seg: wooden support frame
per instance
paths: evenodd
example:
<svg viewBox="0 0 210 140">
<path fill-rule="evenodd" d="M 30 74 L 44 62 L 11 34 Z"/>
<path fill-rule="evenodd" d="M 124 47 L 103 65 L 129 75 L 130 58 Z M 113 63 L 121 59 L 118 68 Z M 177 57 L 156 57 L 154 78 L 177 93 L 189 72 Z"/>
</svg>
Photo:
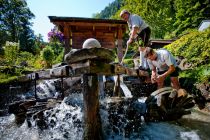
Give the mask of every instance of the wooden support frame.
<svg viewBox="0 0 210 140">
<path fill-rule="evenodd" d="M 93 59 L 92 60 L 88 60 L 72 64 L 54 68 L 53 69 L 49 69 L 45 71 L 41 71 L 29 74 L 26 75 L 18 78 L 18 81 L 23 81 L 21 82 L 27 81 L 46 79 L 60 78 L 63 77 L 63 78 L 68 77 L 75 77 L 79 76 L 83 74 L 97 74 L 110 76 L 119 75 L 123 74 L 131 76 L 141 76 L 139 77 L 149 76 L 148 72 L 134 69 L 132 68 L 128 68 L 118 64 L 112 64 L 102 63 L 101 60 L 97 60 Z"/>
</svg>

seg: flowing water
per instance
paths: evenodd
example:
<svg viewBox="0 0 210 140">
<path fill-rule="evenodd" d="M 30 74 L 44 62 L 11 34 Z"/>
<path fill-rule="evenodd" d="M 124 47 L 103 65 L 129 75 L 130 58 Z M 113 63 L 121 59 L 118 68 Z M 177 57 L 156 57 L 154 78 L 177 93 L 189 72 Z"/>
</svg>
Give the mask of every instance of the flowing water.
<svg viewBox="0 0 210 140">
<path fill-rule="evenodd" d="M 26 121 L 20 125 L 15 124 L 15 116 L 11 114 L 11 115 L 0 117 L 0 139 L 3 140 L 82 140 L 84 122 L 83 121 L 83 99 L 82 94 L 72 93 L 62 101 L 62 103 L 57 105 L 52 109 L 48 110 L 44 112 L 46 126 L 41 128 L 38 126 L 37 121 L 30 119 L 31 127 L 28 126 L 28 122 Z M 200 113 L 193 111 L 191 115 L 184 116 L 183 118 L 177 121 L 167 122 L 151 122 L 147 123 L 142 120 L 137 126 L 138 128 L 131 128 L 128 130 L 131 130 L 129 136 L 124 129 L 128 122 L 128 120 L 122 119 L 126 117 L 122 114 L 121 118 L 123 118 L 118 122 L 119 126 L 114 126 L 113 123 L 110 123 L 110 113 L 107 109 L 109 108 L 109 104 L 106 103 L 109 98 L 105 98 L 100 100 L 100 113 L 102 120 L 102 127 L 104 135 L 105 140 L 209 140 L 210 138 L 209 129 L 210 131 L 210 118 L 208 115 Z M 38 87 L 44 88 L 37 94 L 41 97 L 55 96 L 56 91 L 53 87 L 49 90 L 45 89 L 51 87 L 52 83 L 46 86 L 46 82 L 43 86 L 41 83 Z M 21 97 L 26 98 L 31 94 L 29 93 Z M 44 92 L 48 93 L 45 96 Z"/>
</svg>

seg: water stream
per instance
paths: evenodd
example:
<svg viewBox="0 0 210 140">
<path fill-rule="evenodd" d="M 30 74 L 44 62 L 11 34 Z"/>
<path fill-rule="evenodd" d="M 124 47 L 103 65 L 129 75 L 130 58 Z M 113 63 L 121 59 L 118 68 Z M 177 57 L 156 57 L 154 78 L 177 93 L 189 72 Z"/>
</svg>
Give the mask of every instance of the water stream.
<svg viewBox="0 0 210 140">
<path fill-rule="evenodd" d="M 0 117 L 0 139 L 3 140 L 82 140 L 84 122 L 83 121 L 83 99 L 82 94 L 72 93 L 62 101 L 62 103 L 57 105 L 53 109 L 47 110 L 44 113 L 46 125 L 42 128 L 38 127 L 37 121 L 31 120 L 30 119 L 31 127 L 28 126 L 28 122 L 26 121 L 20 125 L 15 124 L 15 116 L 11 114 L 7 116 Z M 209 140 L 210 138 L 209 129 L 210 131 L 210 117 L 206 114 L 200 113 L 194 110 L 192 114 L 184 116 L 183 118 L 177 121 L 163 122 L 150 122 L 148 123 L 144 122 L 142 118 L 140 123 L 130 128 L 129 129 L 129 136 L 124 128 L 130 123 L 126 118 L 126 114 L 121 114 L 117 127 L 113 122 L 110 122 L 110 111 L 107 110 L 111 107 L 107 104 L 108 98 L 100 99 L 100 114 L 102 119 L 102 125 L 104 136 L 106 140 Z M 39 87 L 41 88 L 38 94 L 40 97 L 44 97 L 55 96 L 55 89 L 50 86 L 53 82 L 47 84 L 45 83 L 40 83 Z M 29 98 L 25 96 L 31 96 L 30 93 L 22 95 L 22 98 Z M 44 93 L 48 93 L 45 95 Z"/>
</svg>

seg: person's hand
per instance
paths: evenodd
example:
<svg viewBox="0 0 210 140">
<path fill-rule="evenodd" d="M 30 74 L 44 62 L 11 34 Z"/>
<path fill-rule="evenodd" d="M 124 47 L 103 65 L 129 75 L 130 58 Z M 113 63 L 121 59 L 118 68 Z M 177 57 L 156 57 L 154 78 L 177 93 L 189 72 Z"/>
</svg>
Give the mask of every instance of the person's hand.
<svg viewBox="0 0 210 140">
<path fill-rule="evenodd" d="M 159 82 L 160 83 L 164 81 L 165 79 L 165 77 L 161 75 L 158 75 L 156 79 L 158 83 Z"/>
<path fill-rule="evenodd" d="M 139 46 L 138 50 L 143 52 L 145 49 L 145 47 L 143 47 Z"/>
<path fill-rule="evenodd" d="M 152 74 L 151 77 L 151 81 L 152 83 L 156 83 L 157 82 L 157 78 L 156 74 Z"/>
<path fill-rule="evenodd" d="M 133 41 L 130 37 L 129 40 L 127 42 L 127 46 L 129 46 Z"/>
</svg>

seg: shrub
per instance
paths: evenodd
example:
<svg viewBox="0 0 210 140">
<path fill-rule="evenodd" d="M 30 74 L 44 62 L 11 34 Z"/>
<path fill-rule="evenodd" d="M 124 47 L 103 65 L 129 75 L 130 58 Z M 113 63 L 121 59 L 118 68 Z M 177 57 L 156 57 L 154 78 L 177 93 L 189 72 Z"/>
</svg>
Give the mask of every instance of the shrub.
<svg viewBox="0 0 210 140">
<path fill-rule="evenodd" d="M 53 64 L 55 64 L 65 61 L 63 60 L 64 58 L 64 50 L 61 52 L 60 53 L 53 62 Z"/>
<path fill-rule="evenodd" d="M 46 66 L 49 67 L 51 67 L 54 57 L 54 52 L 50 46 L 46 46 L 41 52 L 41 58 L 46 62 Z"/>
<path fill-rule="evenodd" d="M 192 31 L 185 35 L 184 35 L 179 39 L 169 45 L 165 46 L 165 48 L 172 52 L 174 56 L 180 56 L 187 59 L 187 61 L 193 65 L 192 69 L 184 71 L 181 72 L 180 77 L 184 77 L 191 78 L 195 80 L 194 82 L 205 82 L 210 80 L 210 68 L 209 70 L 210 63 L 209 65 L 210 59 L 210 28 L 207 29 L 203 31 Z"/>
<path fill-rule="evenodd" d="M 17 59 L 19 51 L 19 43 L 11 42 L 9 42 L 7 41 L 4 47 L 4 51 L 5 55 L 4 55 L 6 63 L 10 65 L 14 65 Z"/>
<path fill-rule="evenodd" d="M 175 56 L 180 56 L 186 58 L 188 62 L 193 63 L 194 66 L 209 64 L 210 60 L 210 28 L 209 28 L 206 30 L 201 32 L 199 31 L 193 31 L 183 36 L 179 39 L 172 43 L 172 44 L 165 46 L 165 48 L 172 52 Z"/>
<path fill-rule="evenodd" d="M 26 67 L 27 66 L 30 65 L 28 66 L 33 66 L 35 60 L 35 56 L 31 53 L 27 52 L 20 52 L 17 59 L 16 63 L 17 65 L 21 65 L 22 63 L 26 63 Z"/>
</svg>

